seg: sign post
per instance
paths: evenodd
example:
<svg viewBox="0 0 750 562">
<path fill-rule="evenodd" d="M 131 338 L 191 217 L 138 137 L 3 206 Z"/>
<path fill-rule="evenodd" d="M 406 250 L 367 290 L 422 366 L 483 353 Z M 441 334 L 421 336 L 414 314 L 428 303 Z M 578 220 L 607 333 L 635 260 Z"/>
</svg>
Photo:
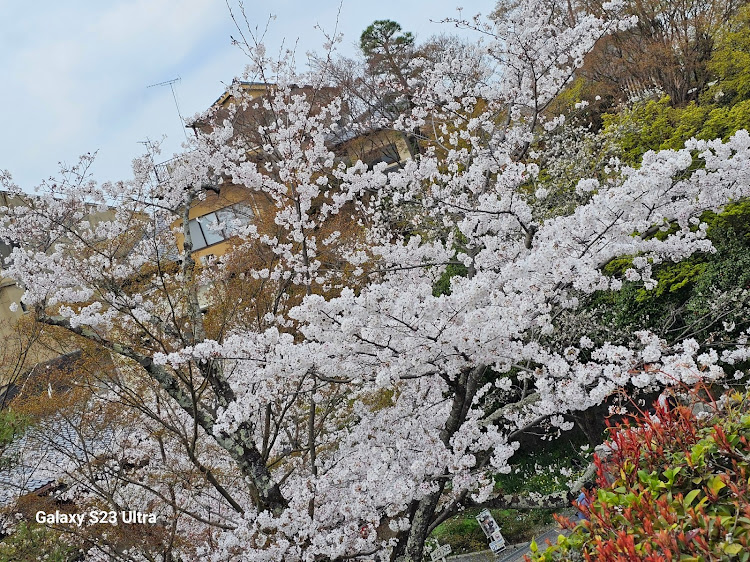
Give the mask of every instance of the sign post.
<svg viewBox="0 0 750 562">
<path fill-rule="evenodd" d="M 488 509 L 483 509 L 476 517 L 477 521 L 490 542 L 489 546 L 495 556 L 505 549 L 507 545 L 498 525 L 491 513 Z"/>
<path fill-rule="evenodd" d="M 445 557 L 446 556 L 451 553 L 451 546 L 448 544 L 440 546 L 437 542 L 436 547 L 431 554 L 431 560 L 434 562 L 446 562 Z"/>
</svg>

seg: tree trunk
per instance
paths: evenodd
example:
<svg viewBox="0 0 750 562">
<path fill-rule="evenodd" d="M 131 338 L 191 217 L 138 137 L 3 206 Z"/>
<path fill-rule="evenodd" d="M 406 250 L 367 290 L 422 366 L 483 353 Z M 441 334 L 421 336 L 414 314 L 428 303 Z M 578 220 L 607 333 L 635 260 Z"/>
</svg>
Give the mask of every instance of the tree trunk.
<svg viewBox="0 0 750 562">
<path fill-rule="evenodd" d="M 436 491 L 412 503 L 411 515 L 411 526 L 407 534 L 401 537 L 394 553 L 396 562 L 421 562 L 425 543 L 445 485 L 445 480 L 441 480 Z M 463 371 L 455 382 L 454 394 L 450 413 L 443 428 L 440 433 L 441 440 L 446 447 L 450 448 L 450 439 L 465 421 L 477 389 L 477 384 L 480 378 L 486 370 L 486 366 L 481 365 L 476 367 Z"/>
</svg>

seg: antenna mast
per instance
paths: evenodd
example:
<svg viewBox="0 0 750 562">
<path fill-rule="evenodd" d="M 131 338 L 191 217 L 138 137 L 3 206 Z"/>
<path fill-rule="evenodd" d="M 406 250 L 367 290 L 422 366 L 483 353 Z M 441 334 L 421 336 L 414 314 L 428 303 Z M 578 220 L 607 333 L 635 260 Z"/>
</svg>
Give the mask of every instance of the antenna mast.
<svg viewBox="0 0 750 562">
<path fill-rule="evenodd" d="M 162 86 L 169 86 L 172 94 L 177 112 L 181 122 L 181 124 L 186 140 L 189 140 L 187 133 L 185 130 L 185 121 L 181 114 L 176 95 L 174 88 L 174 84 L 182 79 L 178 76 L 177 78 L 154 84 L 147 86 L 147 88 Z"/>
</svg>

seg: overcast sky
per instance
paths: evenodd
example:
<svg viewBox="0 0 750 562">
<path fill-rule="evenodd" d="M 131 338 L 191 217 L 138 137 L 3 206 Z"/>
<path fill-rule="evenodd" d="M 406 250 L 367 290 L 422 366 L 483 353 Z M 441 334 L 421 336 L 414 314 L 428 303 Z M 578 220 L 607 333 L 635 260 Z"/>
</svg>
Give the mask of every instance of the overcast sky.
<svg viewBox="0 0 750 562">
<path fill-rule="evenodd" d="M 245 64 L 242 53 L 230 44 L 230 35 L 237 35 L 224 0 L 38 0 L 32 3 L 0 0 L 0 65 L 2 80 L 0 90 L 0 169 L 9 169 L 16 183 L 27 192 L 58 170 L 58 162 L 74 164 L 80 154 L 99 151 L 93 172 L 98 181 L 131 178 L 130 162 L 144 150 L 141 142 L 167 137 L 162 146 L 163 161 L 179 150 L 185 136 L 169 86 L 147 86 L 180 77 L 174 87 L 182 116 L 188 117 L 211 106 L 234 77 L 242 73 Z M 338 25 L 345 38 L 338 50 L 352 57 L 361 31 L 375 19 L 394 19 L 422 40 L 441 32 L 454 32 L 456 28 L 432 22 L 458 15 L 457 6 L 464 6 L 463 16 L 491 12 L 495 0 L 344 0 Z M 265 38 L 269 49 L 276 53 L 283 39 L 289 45 L 298 40 L 298 53 L 319 49 L 324 39 L 315 24 L 330 32 L 336 26 L 339 0 L 244 0 L 251 25 L 264 27 L 271 13 L 276 16 Z"/>
</svg>

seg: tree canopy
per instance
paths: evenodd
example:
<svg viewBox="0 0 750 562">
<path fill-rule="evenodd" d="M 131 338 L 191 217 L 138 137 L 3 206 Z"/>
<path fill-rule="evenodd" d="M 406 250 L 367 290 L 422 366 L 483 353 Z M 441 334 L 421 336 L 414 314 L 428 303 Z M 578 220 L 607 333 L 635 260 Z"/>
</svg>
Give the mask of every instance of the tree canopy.
<svg viewBox="0 0 750 562">
<path fill-rule="evenodd" d="M 312 71 L 299 75 L 289 60 L 270 62 L 262 45 L 245 44 L 250 67 L 220 103 L 195 120 L 197 134 L 161 177 L 154 177 L 155 153 L 135 161 L 133 181 L 96 185 L 77 167 L 28 197 L 3 174 L 3 187 L 25 203 L 5 210 L 0 235 L 15 244 L 6 270 L 25 287 L 23 303 L 54 336 L 81 349 L 85 361 L 47 419 L 54 433 L 70 427 L 78 452 L 57 468 L 63 485 L 49 499 L 71 502 L 78 510 L 153 511 L 161 522 L 103 533 L 96 524 L 64 529 L 89 560 L 344 560 L 374 557 L 401 562 L 421 562 L 429 534 L 443 521 L 469 507 L 534 507 L 567 505 L 567 492 L 540 498 L 507 494 L 495 485 L 497 475 L 511 472 L 521 440 L 555 439 L 589 413 L 614 405 L 625 393 L 642 397 L 668 386 L 743 379 L 750 354 L 742 312 L 730 306 L 735 289 L 709 256 L 734 248 L 725 237 L 750 192 L 750 134 L 737 126 L 716 138 L 682 138 L 666 148 L 627 130 L 627 112 L 603 119 L 602 131 L 585 125 L 587 102 L 579 98 L 562 110 L 585 60 L 600 39 L 631 29 L 637 22 L 622 3 L 607 3 L 589 11 L 556 1 L 521 0 L 478 25 L 485 39 L 473 45 L 447 40 L 441 56 L 411 56 L 415 39 L 390 20 L 377 21 L 362 34 L 362 51 L 396 77 L 394 89 L 405 101 L 376 114 L 368 72 L 327 56 Z M 662 318 L 694 329 L 669 331 L 637 306 L 668 298 L 710 271 L 714 301 L 692 325 L 678 302 Z M 363 162 L 355 148 L 374 142 L 409 148 L 399 162 Z M 253 214 L 248 222 L 229 210 L 240 193 Z M 221 251 L 195 253 L 207 240 L 227 239 Z M 631 111 L 672 112 L 658 103 Z M 657 125 L 637 119 L 641 132 Z M 94 362 L 106 354 L 111 368 Z M 652 142 L 635 148 L 629 138 Z"/>
</svg>

